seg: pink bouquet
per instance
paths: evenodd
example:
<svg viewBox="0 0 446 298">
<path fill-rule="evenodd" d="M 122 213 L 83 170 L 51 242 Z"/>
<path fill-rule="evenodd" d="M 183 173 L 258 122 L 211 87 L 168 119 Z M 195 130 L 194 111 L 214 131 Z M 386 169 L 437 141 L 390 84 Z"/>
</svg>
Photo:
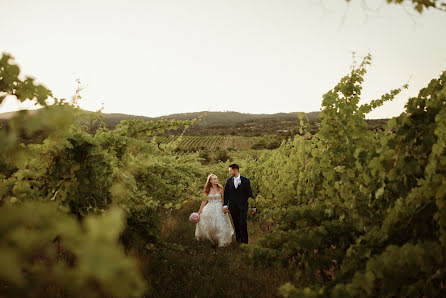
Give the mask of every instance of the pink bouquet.
<svg viewBox="0 0 446 298">
<path fill-rule="evenodd" d="M 200 214 L 196 212 L 194 212 L 190 214 L 189 219 L 191 222 L 198 223 L 200 219 Z"/>
</svg>

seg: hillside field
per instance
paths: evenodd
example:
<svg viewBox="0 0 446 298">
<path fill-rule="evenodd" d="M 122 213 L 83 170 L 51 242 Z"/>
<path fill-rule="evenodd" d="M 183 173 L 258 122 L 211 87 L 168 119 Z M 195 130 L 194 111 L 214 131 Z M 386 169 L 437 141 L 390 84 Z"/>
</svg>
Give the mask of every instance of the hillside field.
<svg viewBox="0 0 446 298">
<path fill-rule="evenodd" d="M 179 142 L 177 145 L 179 149 L 184 150 L 215 149 L 222 149 L 229 150 L 227 149 L 242 150 L 251 149 L 253 145 L 259 142 L 263 138 L 261 137 L 231 136 L 184 136 L 180 137 L 176 136 L 165 137 L 157 137 L 157 142 L 161 144 L 170 144 L 175 142 Z"/>
</svg>

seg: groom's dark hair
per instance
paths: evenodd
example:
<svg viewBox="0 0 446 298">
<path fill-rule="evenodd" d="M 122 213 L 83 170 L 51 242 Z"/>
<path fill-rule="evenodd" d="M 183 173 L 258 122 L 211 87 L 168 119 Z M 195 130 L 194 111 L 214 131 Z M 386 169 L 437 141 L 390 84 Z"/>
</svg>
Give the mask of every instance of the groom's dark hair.
<svg viewBox="0 0 446 298">
<path fill-rule="evenodd" d="M 230 168 L 239 170 L 239 165 L 238 165 L 234 163 L 234 164 L 229 165 Z"/>
</svg>

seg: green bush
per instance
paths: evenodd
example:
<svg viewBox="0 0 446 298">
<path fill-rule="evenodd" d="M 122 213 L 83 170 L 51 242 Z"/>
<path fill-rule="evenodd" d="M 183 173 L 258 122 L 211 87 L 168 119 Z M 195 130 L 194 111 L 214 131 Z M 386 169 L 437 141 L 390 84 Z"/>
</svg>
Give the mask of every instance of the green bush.
<svg viewBox="0 0 446 298">
<path fill-rule="evenodd" d="M 217 161 L 225 162 L 230 159 L 230 157 L 227 150 L 221 149 L 219 149 L 216 153 L 216 157 L 215 157 Z"/>
<path fill-rule="evenodd" d="M 446 170 L 446 72 L 434 80 L 415 97 L 409 99 L 405 112 L 389 121 L 385 131 L 372 131 L 368 129 L 365 114 L 396 96 L 402 89 L 394 90 L 369 104 L 359 105 L 363 79 L 371 57 L 366 57 L 361 65 L 354 67 L 349 75 L 343 78 L 335 88 L 324 95 L 319 132 L 315 136 L 306 138 L 298 137 L 284 144 L 278 149 L 264 154 L 258 161 L 259 179 L 252 184 L 259 188 L 259 208 L 266 209 L 266 218 L 274 223 L 273 232 L 253 245 L 243 245 L 251 263 L 279 262 L 296 270 L 296 280 L 283 285 L 280 290 L 282 295 L 296 297 L 345 297 L 444 296 L 446 277 Z"/>
<path fill-rule="evenodd" d="M 137 267 L 136 260 L 126 256 L 118 241 L 119 235 L 125 227 L 125 214 L 122 209 L 113 208 L 100 216 L 86 216 L 81 224 L 72 216 L 65 214 L 58 209 L 57 204 L 30 202 L 22 204 L 10 203 L 0 209 L 0 295 L 11 297 L 87 296 L 92 297 L 101 297 L 105 295 L 124 296 L 140 296 L 148 289 Z"/>
</svg>

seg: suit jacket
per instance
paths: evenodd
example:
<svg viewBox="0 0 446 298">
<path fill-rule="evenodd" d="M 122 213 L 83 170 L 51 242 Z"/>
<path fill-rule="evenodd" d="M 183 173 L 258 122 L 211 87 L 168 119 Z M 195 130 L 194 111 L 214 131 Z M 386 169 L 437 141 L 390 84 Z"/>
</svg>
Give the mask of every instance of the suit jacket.
<svg viewBox="0 0 446 298">
<path fill-rule="evenodd" d="M 241 183 L 236 189 L 234 185 L 234 178 L 232 177 L 228 178 L 225 186 L 224 193 L 224 205 L 228 205 L 228 201 L 230 206 L 236 206 L 242 210 L 248 210 L 248 199 L 251 198 L 255 199 L 254 195 L 253 195 L 249 179 L 245 177 L 240 175 L 240 179 Z"/>
</svg>

